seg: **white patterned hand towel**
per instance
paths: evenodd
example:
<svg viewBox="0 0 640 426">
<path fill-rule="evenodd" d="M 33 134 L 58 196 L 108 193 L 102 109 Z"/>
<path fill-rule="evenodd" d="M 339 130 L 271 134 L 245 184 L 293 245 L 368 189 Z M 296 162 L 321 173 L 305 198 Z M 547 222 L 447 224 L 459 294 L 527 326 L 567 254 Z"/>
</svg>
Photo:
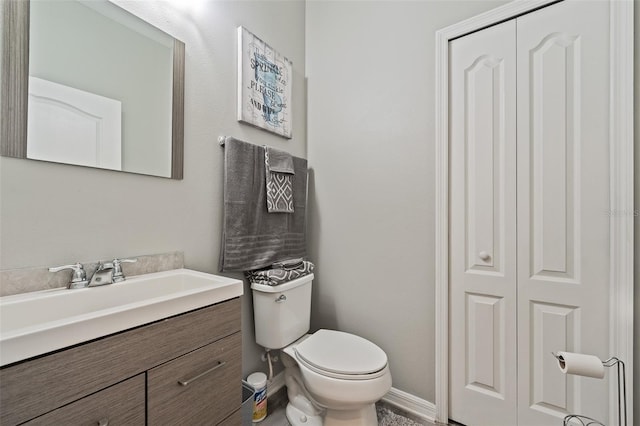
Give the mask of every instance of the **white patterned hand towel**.
<svg viewBox="0 0 640 426">
<path fill-rule="evenodd" d="M 266 188 L 267 209 L 269 213 L 294 213 L 293 198 L 293 182 L 294 172 L 292 156 L 288 153 L 264 146 L 265 158 Z"/>
<path fill-rule="evenodd" d="M 293 280 L 312 273 L 314 269 L 314 264 L 308 261 L 297 259 L 297 262 L 286 264 L 275 264 L 270 268 L 251 271 L 245 271 L 245 275 L 249 282 L 251 283 L 274 286 Z"/>
</svg>

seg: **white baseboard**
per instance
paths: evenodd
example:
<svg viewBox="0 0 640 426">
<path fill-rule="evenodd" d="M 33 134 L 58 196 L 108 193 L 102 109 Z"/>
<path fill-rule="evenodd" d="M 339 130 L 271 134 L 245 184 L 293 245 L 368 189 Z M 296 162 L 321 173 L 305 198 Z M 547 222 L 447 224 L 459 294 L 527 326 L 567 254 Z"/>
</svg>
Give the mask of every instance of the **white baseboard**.
<svg viewBox="0 0 640 426">
<path fill-rule="evenodd" d="M 435 422 L 436 414 L 436 407 L 433 403 L 408 393 L 392 387 L 390 391 L 382 398 L 383 401 L 402 410 L 407 413 L 415 416 L 418 418 L 432 422 Z"/>
<path fill-rule="evenodd" d="M 282 371 L 274 376 L 267 384 L 267 397 L 271 396 L 277 392 L 285 386 L 284 371 Z"/>
</svg>

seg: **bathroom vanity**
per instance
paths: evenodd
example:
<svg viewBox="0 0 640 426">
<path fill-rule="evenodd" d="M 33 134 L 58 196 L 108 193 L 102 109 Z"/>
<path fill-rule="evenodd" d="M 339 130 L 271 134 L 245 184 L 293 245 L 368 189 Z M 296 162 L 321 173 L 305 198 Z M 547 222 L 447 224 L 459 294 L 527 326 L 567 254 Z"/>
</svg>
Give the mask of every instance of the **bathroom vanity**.
<svg viewBox="0 0 640 426">
<path fill-rule="evenodd" d="M 240 424 L 239 410 L 241 402 L 241 355 L 240 304 L 239 297 L 231 300 L 56 352 L 52 354 L 8 366 L 0 370 L 1 425 L 12 425 L 28 421 L 27 425 L 78 424 L 123 425 L 200 424 L 216 425 L 233 415 Z"/>
<path fill-rule="evenodd" d="M 241 388 L 241 308 L 239 296 L 242 292 L 242 281 L 216 277 L 230 282 L 219 285 L 218 293 L 225 291 L 219 302 L 185 311 L 133 327 L 121 325 L 127 329 L 8 364 L 0 367 L 0 425 L 25 424 L 29 425 L 76 424 L 113 425 L 169 425 L 182 424 L 195 425 L 240 424 Z M 100 289 L 54 290 L 62 297 L 86 294 L 100 299 Z M 132 279 L 130 284 L 105 286 L 105 290 L 123 292 L 136 285 L 136 280 Z M 190 273 L 208 275 L 191 271 L 175 273 L 184 281 L 179 286 L 184 287 Z M 126 317 L 126 310 L 111 318 L 109 322 L 117 322 L 119 317 Z M 198 300 L 207 300 L 203 293 L 198 293 Z M 48 322 L 47 328 L 61 320 Z M 142 315 L 140 306 L 133 309 Z M 142 278 L 137 285 L 145 285 Z M 156 304 L 159 297 L 151 298 Z M 216 285 L 210 283 L 208 291 Z"/>
</svg>

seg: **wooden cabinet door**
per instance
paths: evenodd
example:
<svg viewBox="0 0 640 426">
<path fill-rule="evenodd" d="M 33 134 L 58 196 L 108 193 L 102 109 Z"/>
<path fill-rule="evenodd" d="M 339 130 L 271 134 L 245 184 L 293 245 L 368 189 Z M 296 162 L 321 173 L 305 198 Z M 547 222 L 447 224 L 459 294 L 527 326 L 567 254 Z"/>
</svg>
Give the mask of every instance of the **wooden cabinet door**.
<svg viewBox="0 0 640 426">
<path fill-rule="evenodd" d="M 210 344 L 148 371 L 147 381 L 148 426 L 166 425 L 216 425 L 240 407 L 241 403 L 241 333 L 236 333 L 230 336 Z"/>
</svg>

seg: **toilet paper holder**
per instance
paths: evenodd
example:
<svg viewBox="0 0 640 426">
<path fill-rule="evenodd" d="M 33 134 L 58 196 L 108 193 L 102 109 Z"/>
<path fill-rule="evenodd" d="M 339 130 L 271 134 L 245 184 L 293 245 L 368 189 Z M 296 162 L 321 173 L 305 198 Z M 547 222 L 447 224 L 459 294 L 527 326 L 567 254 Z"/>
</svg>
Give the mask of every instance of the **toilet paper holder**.
<svg viewBox="0 0 640 426">
<path fill-rule="evenodd" d="M 626 391 L 626 376 L 625 365 L 623 361 L 616 357 L 611 357 L 605 361 L 601 361 L 604 367 L 610 367 L 617 366 L 617 380 L 618 414 L 618 426 L 627 426 L 627 414 Z M 575 414 L 570 414 L 564 417 L 563 426 L 568 426 L 576 422 L 570 423 L 575 420 L 582 426 L 591 426 L 593 425 L 606 426 L 602 423 L 589 417 Z M 564 361 L 562 357 L 557 353 L 552 352 L 552 354 L 558 361 L 560 368 L 560 363 Z"/>
</svg>

